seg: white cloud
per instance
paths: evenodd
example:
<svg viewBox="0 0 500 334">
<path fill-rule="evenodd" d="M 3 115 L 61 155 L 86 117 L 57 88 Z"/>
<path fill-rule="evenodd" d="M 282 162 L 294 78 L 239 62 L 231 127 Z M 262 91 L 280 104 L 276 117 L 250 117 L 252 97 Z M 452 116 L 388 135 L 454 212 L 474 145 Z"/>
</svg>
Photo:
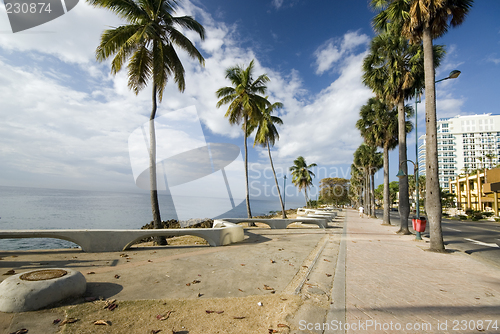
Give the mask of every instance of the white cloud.
<svg viewBox="0 0 500 334">
<path fill-rule="evenodd" d="M 2 162 L 0 184 L 28 185 L 47 186 L 63 187 L 67 183 L 76 188 L 102 188 L 103 184 L 121 188 L 134 187 L 128 152 L 127 140 L 131 132 L 146 121 L 151 109 L 151 91 L 148 87 L 136 97 L 128 88 L 126 69 L 114 76 L 109 75 L 109 62 L 100 65 L 94 61 L 94 51 L 103 30 L 109 25 L 119 26 L 119 20 L 105 10 L 91 8 L 83 1 L 64 17 L 34 29 L 32 33 L 0 34 L 0 101 L 2 101 L 0 129 L 1 133 L 0 158 Z M 216 108 L 215 90 L 230 84 L 225 78 L 225 69 L 236 64 L 247 66 L 251 59 L 256 59 L 255 73 L 267 73 L 272 81 L 268 84 L 270 100 L 284 102 L 285 108 L 279 113 L 285 123 L 280 129 L 280 140 L 274 150 L 278 168 L 286 168 L 299 154 L 318 164 L 350 164 L 352 153 L 361 141 L 354 124 L 358 117 L 359 109 L 372 94 L 361 82 L 361 65 L 365 50 L 356 52 L 357 47 L 367 43 L 368 37 L 357 33 L 348 32 L 336 42 L 328 41 L 321 50 L 339 50 L 342 61 L 323 52 L 325 67 L 318 66 L 323 72 L 331 69 L 333 63 L 340 63 L 337 69 L 339 76 L 332 84 L 315 96 L 310 96 L 304 86 L 299 72 L 281 73 L 261 66 L 252 50 L 239 48 L 235 35 L 236 27 L 217 22 L 208 14 L 186 1 L 185 12 L 202 20 L 207 32 L 206 41 L 200 42 L 195 35 L 190 36 L 205 55 L 206 65 L 204 69 L 180 50 L 179 54 L 186 70 L 186 91 L 181 95 L 172 81 L 167 84 L 163 100 L 158 109 L 158 116 L 182 108 L 194 105 L 204 123 L 212 133 L 233 138 L 243 135 L 239 126 L 230 126 L 224 115 L 227 107 Z M 30 64 L 14 65 L 18 52 L 25 54 L 35 52 Z M 72 82 L 77 80 L 91 89 L 84 89 Z M 9 30 L 5 23 L 0 23 L 0 30 Z"/>
<path fill-rule="evenodd" d="M 333 64 L 353 53 L 358 46 L 366 45 L 370 40 L 368 36 L 363 34 L 358 34 L 358 32 L 348 32 L 340 39 L 330 39 L 322 45 L 315 51 L 316 63 L 316 74 L 320 75 L 333 68 Z"/>
<path fill-rule="evenodd" d="M 279 9 L 283 4 L 284 0 L 272 0 L 272 5 L 277 9 Z"/>
</svg>

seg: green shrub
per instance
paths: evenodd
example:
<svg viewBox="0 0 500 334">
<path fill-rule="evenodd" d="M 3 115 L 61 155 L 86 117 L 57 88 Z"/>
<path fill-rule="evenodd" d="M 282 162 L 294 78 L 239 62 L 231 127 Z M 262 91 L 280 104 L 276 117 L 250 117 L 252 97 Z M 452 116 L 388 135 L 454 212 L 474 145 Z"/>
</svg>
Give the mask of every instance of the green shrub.
<svg viewBox="0 0 500 334">
<path fill-rule="evenodd" d="M 474 212 L 474 210 L 470 208 L 467 208 L 465 211 L 466 215 L 468 216 L 472 216 L 472 215 Z"/>
<path fill-rule="evenodd" d="M 462 220 L 466 220 L 468 217 L 464 215 L 458 215 L 459 219 Z"/>
<path fill-rule="evenodd" d="M 500 222 L 500 218 L 495 218 L 493 219 L 497 222 Z"/>
<path fill-rule="evenodd" d="M 451 216 L 447 213 L 444 213 L 443 211 L 442 216 L 444 217 L 448 217 Z"/>
<path fill-rule="evenodd" d="M 492 211 L 488 212 L 484 212 L 481 214 L 485 217 L 492 217 L 494 214 L 494 212 L 490 212 Z"/>
<path fill-rule="evenodd" d="M 473 221 L 477 221 L 484 218 L 483 217 L 483 216 L 481 212 L 474 212 L 471 217 L 471 218 Z"/>
</svg>

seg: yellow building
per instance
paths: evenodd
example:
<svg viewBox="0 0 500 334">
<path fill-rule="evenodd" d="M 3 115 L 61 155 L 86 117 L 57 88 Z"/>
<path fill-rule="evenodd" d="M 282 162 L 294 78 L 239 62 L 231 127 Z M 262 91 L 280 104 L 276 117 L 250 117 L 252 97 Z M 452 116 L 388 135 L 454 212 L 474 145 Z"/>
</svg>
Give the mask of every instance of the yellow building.
<svg viewBox="0 0 500 334">
<path fill-rule="evenodd" d="M 494 169 L 486 170 L 486 178 L 484 172 L 478 174 L 459 177 L 449 183 L 449 192 L 456 195 L 457 209 L 461 210 L 465 210 L 469 208 L 479 211 L 494 211 L 497 216 L 499 212 L 498 194 L 500 191 L 500 168 L 496 168 Z"/>
</svg>

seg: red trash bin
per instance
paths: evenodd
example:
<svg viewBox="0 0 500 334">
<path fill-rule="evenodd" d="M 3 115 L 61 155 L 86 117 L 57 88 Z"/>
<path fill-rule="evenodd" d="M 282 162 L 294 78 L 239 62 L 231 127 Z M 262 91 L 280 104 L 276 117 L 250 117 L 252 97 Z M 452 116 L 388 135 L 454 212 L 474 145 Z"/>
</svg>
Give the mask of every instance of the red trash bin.
<svg viewBox="0 0 500 334">
<path fill-rule="evenodd" d="M 412 219 L 413 229 L 417 232 L 425 232 L 426 226 L 426 218 L 424 217 L 420 217 L 420 219 Z"/>
</svg>

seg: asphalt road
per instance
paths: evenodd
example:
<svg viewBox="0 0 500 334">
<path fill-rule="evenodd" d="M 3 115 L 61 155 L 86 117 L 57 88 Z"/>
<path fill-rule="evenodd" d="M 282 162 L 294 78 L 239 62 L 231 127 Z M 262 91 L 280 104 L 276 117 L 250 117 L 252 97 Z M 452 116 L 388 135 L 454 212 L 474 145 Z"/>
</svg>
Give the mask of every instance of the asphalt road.
<svg viewBox="0 0 500 334">
<path fill-rule="evenodd" d="M 460 221 L 448 219 L 442 219 L 443 238 L 447 249 L 461 251 L 472 256 L 476 256 L 486 261 L 491 262 L 500 267 L 500 223 L 487 221 Z M 399 225 L 399 212 L 391 212 L 391 224 L 395 225 Z M 412 228 L 411 218 L 409 219 L 409 225 L 411 232 L 416 233 Z M 428 226 L 425 232 L 421 234 L 429 238 Z M 382 212 L 377 210 L 377 217 L 382 217 Z"/>
</svg>

